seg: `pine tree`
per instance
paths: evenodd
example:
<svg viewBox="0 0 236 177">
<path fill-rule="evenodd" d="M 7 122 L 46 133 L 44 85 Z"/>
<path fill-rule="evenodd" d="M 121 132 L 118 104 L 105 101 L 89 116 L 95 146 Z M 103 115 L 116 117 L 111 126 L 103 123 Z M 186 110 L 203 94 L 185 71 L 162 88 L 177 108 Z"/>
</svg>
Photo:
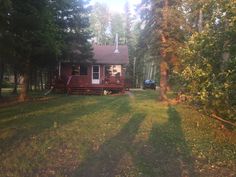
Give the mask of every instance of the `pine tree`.
<svg viewBox="0 0 236 177">
<path fill-rule="evenodd" d="M 9 33 L 9 12 L 11 5 L 11 1 L 9 0 L 4 0 L 0 1 L 0 98 L 1 96 L 2 90 L 2 86 L 4 71 L 5 66 L 7 59 L 11 54 L 10 49 L 6 43 L 8 43 L 9 40 L 10 42 Z"/>
<path fill-rule="evenodd" d="M 177 49 L 182 43 L 184 39 L 184 33 L 185 21 L 182 14 L 181 9 L 181 5 L 180 1 L 166 0 L 147 0 L 142 2 L 141 6 L 140 4 L 141 17 L 144 27 L 143 34 L 146 40 L 144 40 L 149 51 L 151 55 L 156 60 L 159 65 L 160 83 L 160 100 L 167 100 L 166 92 L 167 92 L 169 85 L 168 81 L 169 79 L 169 75 L 172 71 L 172 68 L 178 63 L 177 56 Z"/>
<path fill-rule="evenodd" d="M 9 29 L 13 43 L 12 42 L 11 46 L 14 50 L 14 56 L 12 56 L 14 59 L 13 63 L 17 64 L 19 70 L 23 76 L 24 79 L 22 89 L 21 88 L 20 100 L 24 100 L 27 98 L 27 94 L 29 85 L 30 75 L 31 71 L 38 62 L 39 59 L 43 59 L 43 57 L 38 57 L 48 49 L 51 49 L 52 45 L 55 41 L 53 38 L 54 34 L 53 25 L 53 21 L 48 4 L 49 5 L 47 0 L 38 1 L 34 1 L 26 0 L 28 1 L 16 0 L 12 0 L 12 6 L 9 12 L 10 17 L 9 22 L 10 27 Z"/>
<path fill-rule="evenodd" d="M 89 3 L 87 1 L 79 0 L 69 0 L 67 1 L 61 0 L 55 1 L 52 5 L 55 10 L 55 19 L 58 26 L 58 32 L 60 36 L 60 39 L 62 43 L 62 51 L 61 60 L 67 60 L 80 61 L 85 60 L 83 61 L 91 60 L 92 56 L 92 49 L 91 45 L 88 41 L 91 37 L 91 33 L 89 30 L 90 25 L 89 20 L 90 6 L 86 5 Z"/>
<path fill-rule="evenodd" d="M 20 100 L 26 100 L 30 81 L 38 86 L 37 71 L 41 71 L 46 68 L 55 68 L 57 64 L 58 60 L 71 60 L 85 62 L 92 59 L 92 49 L 88 40 L 91 36 L 88 29 L 89 25 L 89 17 L 88 19 L 89 8 L 86 1 L 80 0 L 70 0 L 66 1 L 62 0 L 55 1 L 43 0 L 12 0 L 11 3 L 6 3 L 10 0 L 3 0 L 1 4 L 0 13 L 0 21 L 1 25 L 0 30 L 0 63 L 3 63 L 1 58 L 7 58 L 10 66 L 19 72 L 23 76 L 24 80 L 20 95 Z"/>
</svg>

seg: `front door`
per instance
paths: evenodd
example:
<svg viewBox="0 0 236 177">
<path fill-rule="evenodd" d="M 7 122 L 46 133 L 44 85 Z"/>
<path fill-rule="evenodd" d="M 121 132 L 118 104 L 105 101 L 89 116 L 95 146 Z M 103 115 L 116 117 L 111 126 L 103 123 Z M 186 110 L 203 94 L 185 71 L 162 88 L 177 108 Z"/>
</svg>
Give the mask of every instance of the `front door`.
<svg viewBox="0 0 236 177">
<path fill-rule="evenodd" d="M 93 65 L 92 68 L 92 84 L 99 84 L 100 82 L 100 69 L 99 65 Z"/>
</svg>

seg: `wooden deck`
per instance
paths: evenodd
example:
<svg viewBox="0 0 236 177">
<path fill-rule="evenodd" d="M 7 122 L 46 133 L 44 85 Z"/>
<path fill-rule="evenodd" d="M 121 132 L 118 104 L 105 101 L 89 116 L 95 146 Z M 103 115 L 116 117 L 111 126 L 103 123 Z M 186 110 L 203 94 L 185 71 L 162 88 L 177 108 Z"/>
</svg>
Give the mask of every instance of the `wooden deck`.
<svg viewBox="0 0 236 177">
<path fill-rule="evenodd" d="M 65 92 L 69 94 L 88 95 L 103 95 L 104 91 L 119 92 L 124 92 L 125 88 L 125 86 L 124 77 L 114 78 L 115 77 L 108 78 L 110 79 L 104 78 L 103 81 L 102 79 L 100 84 L 92 84 L 91 81 L 88 80 L 88 77 L 83 76 L 79 76 L 73 75 L 68 78 L 66 82 L 66 80 L 59 80 L 55 82 L 54 89 L 57 92 Z"/>
</svg>

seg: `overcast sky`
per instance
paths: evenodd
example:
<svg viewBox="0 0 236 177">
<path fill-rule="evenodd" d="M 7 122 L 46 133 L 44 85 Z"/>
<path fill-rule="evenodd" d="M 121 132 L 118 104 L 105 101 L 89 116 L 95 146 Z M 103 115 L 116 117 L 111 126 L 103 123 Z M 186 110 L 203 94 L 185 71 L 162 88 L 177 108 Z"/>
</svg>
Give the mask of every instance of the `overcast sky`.
<svg viewBox="0 0 236 177">
<path fill-rule="evenodd" d="M 110 10 L 116 12 L 124 12 L 124 7 L 126 0 L 91 0 L 92 5 L 95 2 L 106 3 L 109 7 Z M 141 2 L 141 0 L 128 0 L 128 1 L 130 5 L 131 10 L 133 11 L 135 5 Z"/>
</svg>

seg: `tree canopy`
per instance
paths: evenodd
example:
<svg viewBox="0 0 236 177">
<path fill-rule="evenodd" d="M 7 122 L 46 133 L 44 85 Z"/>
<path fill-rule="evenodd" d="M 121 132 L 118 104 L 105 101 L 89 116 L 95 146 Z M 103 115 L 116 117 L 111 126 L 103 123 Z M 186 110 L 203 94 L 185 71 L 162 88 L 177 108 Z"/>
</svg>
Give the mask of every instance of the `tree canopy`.
<svg viewBox="0 0 236 177">
<path fill-rule="evenodd" d="M 92 49 L 90 44 L 88 41 L 91 37 L 89 29 L 89 16 L 90 8 L 87 1 L 77 0 L 60 0 L 56 1 L 42 0 L 6 0 L 1 1 L 0 18 L 1 27 L 0 32 L 0 51 L 5 51 L 0 53 L 1 61 L 13 68 L 16 68 L 24 78 L 24 85 L 22 91 L 21 98 L 25 99 L 27 95 L 27 91 L 31 73 L 36 70 L 48 69 L 49 70 L 56 67 L 58 61 L 65 60 L 74 60 L 85 62 L 92 59 Z"/>
</svg>

